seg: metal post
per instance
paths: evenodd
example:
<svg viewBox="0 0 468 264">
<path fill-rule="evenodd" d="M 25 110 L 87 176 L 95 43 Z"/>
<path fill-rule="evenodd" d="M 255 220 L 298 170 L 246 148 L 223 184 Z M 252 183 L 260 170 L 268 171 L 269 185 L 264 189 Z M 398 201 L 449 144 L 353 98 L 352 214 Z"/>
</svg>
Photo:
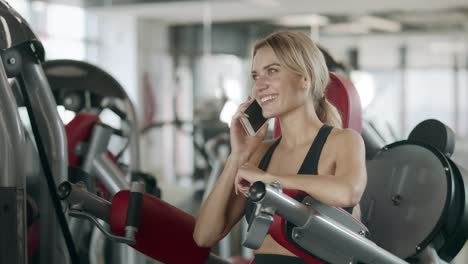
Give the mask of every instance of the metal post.
<svg viewBox="0 0 468 264">
<path fill-rule="evenodd" d="M 400 84 L 400 100 L 401 104 L 400 111 L 400 136 L 404 135 L 406 131 L 406 124 L 408 111 L 407 106 L 407 53 L 408 55 L 407 47 L 408 46 L 405 45 L 401 46 L 399 51 L 400 55 L 400 71 L 401 75 Z"/>
<path fill-rule="evenodd" d="M 17 109 L 16 100 L 10 88 L 4 66 L 1 59 L 0 66 L 0 153 L 1 157 L 0 162 L 0 231 L 0 263 L 23 264 L 27 263 L 26 246 L 26 229 L 25 174 L 24 167 L 22 163 L 25 152 L 25 134 Z"/>
<path fill-rule="evenodd" d="M 24 96 L 28 96 L 32 109 L 35 114 L 35 123 L 40 125 L 38 128 L 39 136 L 44 144 L 47 157 L 55 184 L 66 181 L 68 173 L 68 154 L 67 149 L 66 136 L 63 124 L 57 112 L 56 103 L 42 68 L 40 65 L 31 61 L 25 61 L 21 72 L 22 84 L 26 87 Z M 40 221 L 40 235 L 41 239 L 40 252 L 40 263 L 46 264 L 61 263 L 69 263 L 69 259 L 65 243 L 59 227 L 58 221 L 47 187 L 41 181 L 41 197 L 40 206 L 42 210 Z"/>
<path fill-rule="evenodd" d="M 128 119 L 131 126 L 130 129 L 130 144 L 129 148 L 130 152 L 130 162 L 129 167 L 130 165 L 129 172 L 140 170 L 140 165 L 141 167 L 140 160 L 140 139 L 138 117 L 137 119 L 136 111 L 129 97 L 124 102 L 126 106 Z"/>
<path fill-rule="evenodd" d="M 460 132 L 460 84 L 459 80 L 460 70 L 457 53 L 456 51 L 453 55 L 453 89 L 454 93 L 453 100 L 453 107 L 454 112 L 453 113 L 455 134 Z"/>
</svg>

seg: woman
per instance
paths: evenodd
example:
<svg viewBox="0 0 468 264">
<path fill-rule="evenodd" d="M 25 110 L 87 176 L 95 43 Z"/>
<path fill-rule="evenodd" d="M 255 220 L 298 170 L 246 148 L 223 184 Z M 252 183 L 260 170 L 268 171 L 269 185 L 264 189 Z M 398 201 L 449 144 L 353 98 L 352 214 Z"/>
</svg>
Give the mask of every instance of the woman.
<svg viewBox="0 0 468 264">
<path fill-rule="evenodd" d="M 249 214 L 250 210 L 246 204 L 246 194 L 250 185 L 258 180 L 266 183 L 279 182 L 283 188 L 301 190 L 325 204 L 351 209 L 358 204 L 366 185 L 365 154 L 363 141 L 359 134 L 349 129 L 341 129 L 341 119 L 336 109 L 325 97 L 325 91 L 328 81 L 328 72 L 323 56 L 315 44 L 304 34 L 297 32 L 277 32 L 256 43 L 253 54 L 252 77 L 254 82 L 253 97 L 240 105 L 231 122 L 231 145 L 232 151 L 224 170 L 202 208 L 197 219 L 193 238 L 199 246 L 206 247 L 213 246 L 226 235 L 245 213 Z M 276 140 L 263 141 L 268 129 L 265 124 L 255 137 L 248 137 L 238 119 L 244 115 L 243 111 L 253 100 L 257 100 L 262 108 L 263 116 L 267 118 L 279 117 L 283 136 Z M 304 263 L 305 262 L 267 236 L 259 249 L 255 251 L 255 264 L 268 263 Z"/>
</svg>

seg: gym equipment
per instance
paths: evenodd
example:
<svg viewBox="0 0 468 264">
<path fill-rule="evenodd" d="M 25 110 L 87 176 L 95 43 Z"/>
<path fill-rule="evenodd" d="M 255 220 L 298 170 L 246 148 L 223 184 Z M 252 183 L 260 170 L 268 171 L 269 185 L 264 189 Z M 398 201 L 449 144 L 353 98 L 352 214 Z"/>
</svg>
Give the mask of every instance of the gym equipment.
<svg viewBox="0 0 468 264">
<path fill-rule="evenodd" d="M 249 188 L 249 199 L 256 204 L 255 210 L 244 245 L 253 249 L 259 248 L 268 232 L 278 242 L 283 245 L 293 245 L 286 248 L 310 263 L 323 263 L 322 260 L 332 263 L 341 264 L 355 263 L 359 261 L 371 264 L 400 264 L 406 262 L 379 247 L 373 242 L 365 237 L 368 232 L 366 227 L 341 208 L 337 208 L 325 205 L 308 196 L 300 202 L 291 197 L 306 195 L 302 192 L 287 191 L 283 193 L 279 184 L 266 185 L 261 182 L 256 182 Z M 284 218 L 275 220 L 278 224 L 271 226 L 278 215 Z M 294 226 L 290 229 L 283 219 Z"/>
<path fill-rule="evenodd" d="M 65 127 L 68 140 L 68 155 L 71 166 L 79 167 L 87 173 L 71 173 L 70 177 L 77 175 L 88 175 L 74 181 L 84 181 L 88 190 L 96 194 L 97 188 L 102 191 L 104 196 L 113 195 L 121 190 L 130 189 L 129 181 L 145 181 L 146 192 L 160 197 L 161 193 L 158 187 L 155 176 L 140 172 L 138 123 L 135 114 L 134 106 L 123 88 L 113 77 L 103 70 L 89 63 L 72 60 L 52 60 L 44 63 L 43 67 L 58 105 L 63 105 L 65 109 L 78 113 Z M 87 226 L 82 222 L 73 221 L 71 225 L 72 232 L 82 253 L 84 260 L 90 259 L 91 264 L 104 262 L 96 260 L 104 258 L 104 236 L 95 228 L 92 232 L 91 238 L 88 238 Z M 112 110 L 120 119 L 121 125 L 119 129 L 111 127 L 101 122 L 99 114 L 106 109 Z M 109 150 L 109 143 L 114 134 L 120 137 L 128 138 L 124 147 L 116 154 L 112 154 Z M 133 257 L 133 260 L 125 260 L 123 256 L 129 254 L 123 246 L 121 256 L 113 256 L 111 262 L 138 262 L 137 257 Z M 120 157 L 128 146 L 130 162 L 128 166 L 121 166 Z"/>
<path fill-rule="evenodd" d="M 192 237 L 195 221 L 192 216 L 151 195 L 143 194 L 141 205 L 139 230 L 136 234 L 135 241 L 131 241 L 130 246 L 146 255 L 164 263 L 204 263 L 205 259 L 211 263 L 226 263 L 214 256 L 209 254 L 211 248 L 201 248 L 197 246 Z M 129 204 L 130 194 L 128 190 L 121 191 L 114 195 L 110 203 L 85 190 L 81 189 L 69 182 L 64 182 L 59 187 L 60 197 L 68 202 L 70 215 L 87 219 L 94 223 L 109 238 L 118 242 L 129 242 L 123 237 L 126 227 L 126 215 L 122 212 L 127 212 Z M 111 230 L 108 230 L 98 222 L 98 218 L 110 224 Z M 168 228 L 175 225 L 177 228 Z M 182 249 L 183 254 L 179 253 Z"/>
<path fill-rule="evenodd" d="M 20 92 L 27 107 L 37 148 L 51 198 L 45 195 L 48 189 L 42 188 L 44 194 L 41 198 L 40 205 L 49 205 L 44 207 L 40 224 L 42 237 L 40 261 L 44 263 L 68 263 L 69 259 L 65 251 L 65 245 L 67 246 L 72 262 L 78 262 L 74 246 L 61 205 L 56 193 L 55 181 L 60 182 L 67 179 L 67 150 L 65 132 L 58 116 L 55 103 L 41 66 L 44 56 L 44 49 L 24 19 L 3 0 L 0 4 L 0 12 L 2 19 L 2 30 L 0 40 L 0 56 L 2 60 L 0 64 L 0 88 L 2 95 L 1 114 L 3 122 L 1 138 L 6 152 L 0 168 L 6 171 L 0 177 L 3 214 L 0 221 L 3 228 L 1 246 L 0 263 L 24 263 L 26 259 L 26 233 L 25 226 L 26 222 L 25 209 L 25 176 L 22 161 L 25 149 L 25 132 L 19 119 L 16 101 L 7 78 L 14 78 L 19 84 Z M 59 231 L 61 227 L 65 242 Z"/>
<path fill-rule="evenodd" d="M 52 60 L 44 62 L 43 67 L 58 105 L 63 105 L 66 109 L 74 112 L 78 115 L 81 113 L 86 113 L 92 116 L 97 116 L 105 109 L 109 109 L 121 118 L 123 125 L 122 131 L 113 130 L 114 133 L 127 135 L 129 139 L 129 147 L 130 157 L 129 171 L 138 171 L 140 167 L 138 121 L 137 123 L 136 112 L 132 103 L 124 89 L 113 77 L 103 70 L 91 64 L 85 62 L 73 60 Z M 92 117 L 82 116 L 80 121 L 73 124 L 69 130 L 71 132 L 78 127 L 80 122 L 85 122 L 90 126 L 96 124 Z M 69 153 L 71 160 L 71 165 L 77 166 L 78 160 L 74 149 L 71 149 Z M 80 131 L 76 136 L 84 137 Z"/>
<path fill-rule="evenodd" d="M 467 183 L 463 176 L 468 175 L 464 169 L 456 165 L 450 158 L 454 150 L 455 135 L 451 129 L 439 121 L 429 119 L 418 124 L 411 132 L 407 140 L 396 142 L 386 146 L 371 160 L 367 162 L 368 176 L 368 187 L 362 198 L 361 203 L 364 218 L 363 223 L 367 225 L 374 241 L 394 254 L 409 261 L 414 261 L 418 259 L 423 251 L 433 252 L 432 257 L 449 262 L 454 258 L 464 245 L 468 237 L 468 199 L 466 193 Z"/>
<path fill-rule="evenodd" d="M 67 139 L 69 165 L 82 168 L 94 176 L 82 179 L 87 182 L 89 190 L 96 192 L 96 185 L 100 185 L 106 195 L 111 195 L 120 190 L 129 188 L 128 182 L 131 178 L 146 181 L 147 192 L 157 195 L 161 195 L 156 183 L 156 179 L 152 176 L 139 171 L 139 142 L 138 124 L 136 120 L 134 107 L 124 90 L 116 80 L 106 72 L 95 66 L 84 62 L 72 60 L 51 60 L 41 64 L 57 104 L 62 105 L 67 109 L 76 113 L 75 117 L 65 128 Z M 103 252 L 95 253 L 103 248 L 97 247 L 87 241 L 83 245 L 82 238 L 87 239 L 86 225 L 72 220 L 70 224 L 72 234 L 80 251 L 88 251 L 88 245 L 92 255 L 103 255 Z M 98 115 L 105 109 L 109 109 L 117 115 L 121 120 L 122 125 L 121 129 L 115 129 L 101 123 Z M 114 155 L 108 151 L 108 143 L 113 135 L 128 138 L 127 143 L 118 154 Z M 18 82 L 12 82 L 12 88 L 19 106 L 24 106 L 24 101 Z M 117 166 L 121 155 L 128 146 L 129 150 L 130 163 L 128 167 Z M 39 251 L 35 244 L 29 244 L 29 248 L 37 250 L 30 250 L 28 255 L 33 256 Z M 28 186 L 36 189 L 35 183 L 31 183 L 33 179 L 28 179 Z M 39 242 L 39 238 L 30 236 L 29 240 Z M 38 192 L 35 192 L 36 200 L 40 200 Z M 39 208 L 48 207 L 44 202 Z M 131 172 L 131 177 L 127 177 L 127 171 Z M 100 238 L 96 237 L 93 241 Z"/>
</svg>

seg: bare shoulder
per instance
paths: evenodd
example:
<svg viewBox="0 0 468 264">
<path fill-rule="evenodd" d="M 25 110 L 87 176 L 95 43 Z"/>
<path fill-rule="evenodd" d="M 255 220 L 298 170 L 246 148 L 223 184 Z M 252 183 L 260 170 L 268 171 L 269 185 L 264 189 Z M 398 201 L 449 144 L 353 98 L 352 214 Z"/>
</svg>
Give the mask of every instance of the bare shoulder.
<svg viewBox="0 0 468 264">
<path fill-rule="evenodd" d="M 270 140 L 266 140 L 262 141 L 260 145 L 254 153 L 249 161 L 249 163 L 258 165 L 260 161 L 270 147 L 276 140 L 277 139 L 268 139 Z"/>
<path fill-rule="evenodd" d="M 352 148 L 364 148 L 364 143 L 362 137 L 359 133 L 354 130 L 349 128 L 344 129 L 334 128 L 330 136 L 335 144 L 341 147 Z"/>
</svg>

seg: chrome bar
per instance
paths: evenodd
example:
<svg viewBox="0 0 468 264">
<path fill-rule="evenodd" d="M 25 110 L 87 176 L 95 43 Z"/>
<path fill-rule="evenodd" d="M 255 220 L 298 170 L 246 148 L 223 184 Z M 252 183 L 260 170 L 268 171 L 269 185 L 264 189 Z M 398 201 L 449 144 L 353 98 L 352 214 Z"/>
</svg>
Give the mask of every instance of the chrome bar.
<svg viewBox="0 0 468 264">
<path fill-rule="evenodd" d="M 101 155 L 95 157 L 92 163 L 91 174 L 96 176 L 103 184 L 112 196 L 113 195 L 122 190 L 129 189 L 131 185 L 125 180 L 125 176 L 123 172 L 117 166 L 113 161 L 108 158 L 106 153 L 102 153 Z"/>
<path fill-rule="evenodd" d="M 96 217 L 105 221 L 105 222 L 109 222 L 110 217 L 111 203 L 108 201 L 86 190 L 85 186 L 80 186 L 80 184 L 73 184 L 69 182 L 63 182 L 58 188 L 58 192 L 60 199 L 67 201 L 69 205 L 70 209 L 84 211 Z"/>
<path fill-rule="evenodd" d="M 265 208 L 272 208 L 278 214 L 296 226 L 293 230 L 293 238 L 300 246 L 310 252 L 314 252 L 317 256 L 334 263 L 349 263 L 353 261 L 360 261 L 370 264 L 401 264 L 408 263 L 376 245 L 375 243 L 360 235 L 353 232 L 340 223 L 314 209 L 313 205 L 307 206 L 282 193 L 280 188 L 273 187 L 262 182 L 255 182 L 249 190 L 249 195 L 250 199 Z"/>
<path fill-rule="evenodd" d="M 24 60 L 24 63 L 20 77 L 27 93 L 22 95 L 28 97 L 31 104 L 32 111 L 35 113 L 35 123 L 39 125 L 38 128 L 39 135 L 44 145 L 47 157 L 55 184 L 65 181 L 67 179 L 68 167 L 68 161 L 67 144 L 65 130 L 57 111 L 57 106 L 46 77 L 40 64 L 33 61 Z M 48 190 L 44 183 L 41 183 L 41 197 L 40 206 L 42 209 L 40 221 L 41 238 L 40 263 L 52 264 L 57 263 L 63 264 L 69 263 L 69 259 L 66 246 L 59 226 L 55 210 L 50 204 L 52 203 Z M 51 253 L 50 247 L 54 249 Z"/>
</svg>

